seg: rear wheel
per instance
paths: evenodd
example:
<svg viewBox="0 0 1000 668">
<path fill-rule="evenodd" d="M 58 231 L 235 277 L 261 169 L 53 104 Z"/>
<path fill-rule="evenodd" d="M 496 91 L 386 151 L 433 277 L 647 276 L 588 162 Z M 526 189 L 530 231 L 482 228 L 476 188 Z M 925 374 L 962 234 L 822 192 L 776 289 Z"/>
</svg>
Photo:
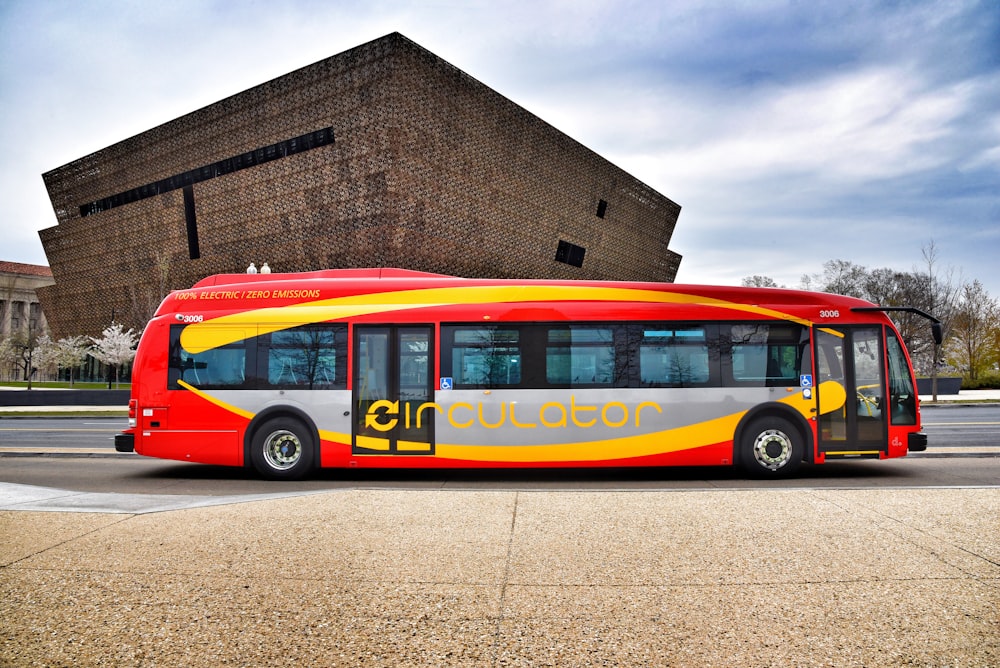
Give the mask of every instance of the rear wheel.
<svg viewBox="0 0 1000 668">
<path fill-rule="evenodd" d="M 789 420 L 779 417 L 766 417 L 757 419 L 750 423 L 743 433 L 742 446 L 742 462 L 745 469 L 753 475 L 764 477 L 780 477 L 792 475 L 801 464 L 804 454 L 804 439 L 799 429 Z"/>
<path fill-rule="evenodd" d="M 251 462 L 259 474 L 266 478 L 278 480 L 289 480 L 300 479 L 309 473 L 313 467 L 315 458 L 315 447 L 312 432 L 301 421 L 286 417 L 277 417 L 269 420 L 260 425 L 254 433 L 251 443 Z"/>
</svg>

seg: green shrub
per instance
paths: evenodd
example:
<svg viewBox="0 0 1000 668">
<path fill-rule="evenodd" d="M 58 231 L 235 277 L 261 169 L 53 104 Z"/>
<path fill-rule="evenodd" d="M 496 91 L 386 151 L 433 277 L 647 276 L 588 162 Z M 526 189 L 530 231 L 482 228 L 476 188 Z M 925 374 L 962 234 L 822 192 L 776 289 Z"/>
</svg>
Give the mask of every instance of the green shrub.
<svg viewBox="0 0 1000 668">
<path fill-rule="evenodd" d="M 1000 389 L 1000 373 L 984 374 L 974 381 L 967 378 L 963 379 L 962 390 L 989 389 Z"/>
</svg>

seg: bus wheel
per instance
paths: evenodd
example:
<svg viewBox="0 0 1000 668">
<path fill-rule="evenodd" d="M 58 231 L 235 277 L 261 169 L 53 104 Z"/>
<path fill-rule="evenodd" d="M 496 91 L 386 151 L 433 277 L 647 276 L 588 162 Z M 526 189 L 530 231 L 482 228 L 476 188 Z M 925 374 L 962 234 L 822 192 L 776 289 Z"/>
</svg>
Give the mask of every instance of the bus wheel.
<svg viewBox="0 0 1000 668">
<path fill-rule="evenodd" d="M 291 418 L 280 417 L 269 420 L 261 425 L 254 433 L 251 445 L 251 461 L 258 473 L 266 478 L 277 480 L 291 480 L 303 478 L 313 468 L 314 452 L 313 439 L 311 433 L 302 422 Z"/>
<path fill-rule="evenodd" d="M 755 420 L 748 425 L 744 432 L 742 451 L 742 462 L 747 471 L 753 475 L 765 477 L 778 477 L 791 475 L 797 470 L 804 456 L 804 440 L 799 429 L 788 420 L 780 417 L 769 417 Z"/>
</svg>

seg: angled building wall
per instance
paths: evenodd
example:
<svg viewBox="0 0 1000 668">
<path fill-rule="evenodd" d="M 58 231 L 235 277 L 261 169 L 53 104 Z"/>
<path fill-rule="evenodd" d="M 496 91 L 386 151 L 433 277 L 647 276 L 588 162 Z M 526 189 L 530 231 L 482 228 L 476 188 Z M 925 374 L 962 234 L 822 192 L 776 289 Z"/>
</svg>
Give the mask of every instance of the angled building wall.
<svg viewBox="0 0 1000 668">
<path fill-rule="evenodd" d="M 212 273 L 241 271 L 251 262 L 268 262 L 276 272 L 348 267 L 391 266 L 474 277 L 623 279 L 673 281 L 681 257 L 667 248 L 681 207 L 507 99 L 401 35 L 392 34 L 237 94 L 42 175 L 59 223 L 39 233 L 57 283 L 38 292 L 56 336 L 99 333 L 112 319 L 141 328 L 163 295 Z"/>
</svg>

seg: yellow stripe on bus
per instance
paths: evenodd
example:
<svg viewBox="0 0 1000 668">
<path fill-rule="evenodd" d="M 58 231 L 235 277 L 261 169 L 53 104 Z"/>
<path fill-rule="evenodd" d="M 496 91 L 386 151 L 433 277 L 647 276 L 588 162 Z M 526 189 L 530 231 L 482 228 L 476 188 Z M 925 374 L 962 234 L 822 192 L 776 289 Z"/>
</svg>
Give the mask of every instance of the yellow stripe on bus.
<svg viewBox="0 0 1000 668">
<path fill-rule="evenodd" d="M 177 384 L 185 389 L 194 393 L 199 397 L 219 407 L 249 420 L 254 417 L 254 413 L 245 410 L 223 401 L 200 389 L 182 380 L 177 380 Z"/>
<path fill-rule="evenodd" d="M 484 462 L 534 463 L 560 461 L 600 461 L 633 458 L 699 448 L 730 440 L 747 411 L 743 411 L 699 423 L 653 433 L 605 440 L 559 444 L 541 444 L 513 446 L 494 446 L 438 443 L 435 447 L 436 455 L 445 458 Z M 819 387 L 821 402 L 820 411 L 825 414 L 840 409 L 846 400 L 844 387 L 834 381 L 826 381 Z M 815 399 L 806 399 L 799 389 L 792 394 L 778 401 L 797 410 L 807 420 L 814 415 Z"/>
<path fill-rule="evenodd" d="M 732 439 L 737 426 L 748 411 L 741 411 L 707 421 L 663 431 L 620 438 L 570 443 L 499 446 L 438 443 L 434 446 L 436 456 L 451 459 L 484 462 L 530 463 L 567 461 L 598 461 L 624 459 L 676 452 L 715 444 Z M 840 409 L 846 401 L 846 390 L 836 381 L 826 381 L 819 386 L 820 413 L 825 414 Z M 807 399 L 799 389 L 777 401 L 789 406 L 808 419 L 813 415 L 816 399 Z M 180 385 L 215 405 L 248 419 L 252 419 L 254 414 L 213 397 L 183 381 L 178 381 Z M 357 445 L 373 451 L 389 452 L 389 440 L 358 435 Z M 414 453 L 430 449 L 430 443 L 399 441 L 398 449 Z M 350 443 L 350 435 L 320 430 L 320 439 L 341 443 Z"/>
<path fill-rule="evenodd" d="M 389 453 L 391 444 L 388 438 L 380 438 L 358 435 L 356 442 L 356 446 L 369 450 Z"/>
<path fill-rule="evenodd" d="M 696 424 L 649 434 L 587 442 L 512 446 L 463 445 L 437 443 L 435 451 L 437 456 L 468 461 L 525 463 L 618 460 L 681 451 L 714 444 L 729 439 L 719 434 L 732 434 L 745 411 Z"/>
<path fill-rule="evenodd" d="M 629 302 L 704 305 L 756 314 L 810 326 L 810 321 L 768 308 L 695 295 L 640 289 L 584 286 L 505 285 L 501 286 L 460 286 L 397 291 L 347 296 L 283 306 L 250 310 L 188 325 L 181 334 L 181 343 L 186 351 L 198 353 L 238 341 L 243 338 L 236 326 L 254 326 L 258 335 L 298 326 L 379 313 L 456 304 L 484 304 L 570 301 Z"/>
</svg>

